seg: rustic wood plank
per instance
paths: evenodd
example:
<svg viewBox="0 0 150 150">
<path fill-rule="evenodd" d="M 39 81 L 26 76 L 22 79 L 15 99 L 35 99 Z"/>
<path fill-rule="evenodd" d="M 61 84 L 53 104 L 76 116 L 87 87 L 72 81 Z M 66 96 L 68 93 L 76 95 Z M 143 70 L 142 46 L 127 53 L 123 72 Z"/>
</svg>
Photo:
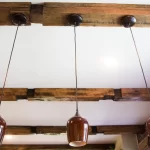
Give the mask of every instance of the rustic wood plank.
<svg viewBox="0 0 150 150">
<path fill-rule="evenodd" d="M 30 101 L 75 101 L 75 89 L 71 88 L 39 88 L 35 89 L 19 88 L 7 88 L 5 89 L 4 90 L 4 96 L 2 99 L 2 101 L 15 101 L 19 99 L 27 99 Z M 150 101 L 150 97 L 148 96 L 147 89 L 143 88 L 125 88 L 121 89 L 101 88 L 82 88 L 84 89 L 79 88 L 78 91 L 78 96 L 77 96 L 79 101 L 91 101 L 108 100 L 113 99 L 111 100 L 120 101 Z M 0 89 L 0 95 L 2 90 L 3 89 Z"/>
<path fill-rule="evenodd" d="M 55 134 L 66 133 L 66 126 L 8 126 L 6 130 L 6 134 L 15 135 L 20 135 L 37 134 Z M 112 125 L 110 126 L 90 126 L 89 129 L 89 133 L 90 135 L 100 133 L 109 134 L 113 134 L 130 133 L 136 133 L 134 134 L 144 133 L 145 131 L 145 126 L 143 125 Z"/>
<path fill-rule="evenodd" d="M 36 127 L 24 126 L 8 126 L 6 130 L 6 134 L 11 135 L 27 135 L 31 134 L 36 133 Z"/>
<path fill-rule="evenodd" d="M 0 25 L 13 25 L 10 18 L 10 15 L 14 13 L 24 13 L 22 14 L 26 15 L 27 19 L 27 25 L 30 25 L 30 11 L 31 3 L 25 2 L 20 3 L 18 2 L 4 2 L 0 3 Z"/>
<path fill-rule="evenodd" d="M 66 133 L 66 126 L 8 126 L 6 130 L 6 134 L 11 135 L 22 135 L 37 134 L 49 134 L 54 135 L 62 133 Z M 92 127 L 89 127 L 89 134 L 91 135 L 96 133 L 92 133 Z"/>
<path fill-rule="evenodd" d="M 149 27 L 150 25 L 150 5 L 122 4 L 113 4 L 83 3 L 50 3 L 52 2 L 41 4 L 33 4 L 26 2 L 1 2 L 0 5 L 0 25 L 12 25 L 11 21 L 10 20 L 10 14 L 18 12 L 26 15 L 28 21 L 26 25 L 30 25 L 30 23 L 40 23 L 44 25 L 55 26 L 59 26 L 70 25 L 68 24 L 68 20 L 67 18 L 69 14 L 76 13 L 80 14 L 83 18 L 83 23 L 80 25 L 85 26 L 121 26 L 121 18 L 125 16 L 126 15 L 133 15 L 137 18 L 137 22 L 135 26 L 144 27 Z"/>
<path fill-rule="evenodd" d="M 119 126 L 115 125 L 117 126 L 97 126 L 97 132 L 99 133 L 110 134 L 114 134 L 129 133 L 136 133 L 134 134 L 140 133 L 144 133 L 145 131 L 145 126 L 143 125 L 119 125 L 121 126 L 117 125 Z"/>
<path fill-rule="evenodd" d="M 82 26 L 120 26 L 121 24 L 121 18 L 125 16 L 126 15 L 134 15 L 137 19 L 136 27 L 137 26 L 150 26 L 150 5 L 140 5 L 112 4 L 101 4 L 73 3 L 44 3 L 43 14 L 43 25 L 49 25 L 53 26 L 57 25 L 59 26 L 70 25 L 68 24 L 68 20 L 67 18 L 69 14 L 75 13 L 79 14 L 83 17 L 83 21 Z"/>
<path fill-rule="evenodd" d="M 26 99 L 27 97 L 27 89 L 25 88 L 5 88 L 4 91 L 4 95 L 1 100 L 2 101 L 15 101 L 20 98 L 22 99 Z M 0 95 L 2 95 L 2 92 L 1 94 L 2 90 L 1 88 L 0 91 Z"/>
<path fill-rule="evenodd" d="M 14 7 L 18 8 L 19 7 L 26 8 L 30 7 L 31 3 L 29 2 L 0 2 L 0 8 L 10 8 Z"/>
<path fill-rule="evenodd" d="M 9 12 L 9 8 L 0 8 L 0 25 L 5 25 L 10 23 L 11 22 L 7 19 L 5 18 L 8 18 L 9 14 L 10 16 Z"/>
<path fill-rule="evenodd" d="M 29 98 L 29 100 L 47 100 L 49 101 L 54 100 L 56 101 L 61 99 L 63 101 L 74 101 L 75 99 L 75 89 L 71 88 L 67 89 L 63 88 L 62 89 L 58 88 L 45 88 L 41 89 L 35 89 L 35 94 L 34 98 Z M 99 89 L 95 89 L 93 88 L 91 89 L 78 89 L 78 98 L 80 102 L 80 100 L 85 101 L 97 101 L 105 98 L 103 97 L 105 96 L 113 96 L 114 90 L 112 89 L 101 89 L 103 88 Z"/>
<path fill-rule="evenodd" d="M 43 5 L 37 4 L 32 4 L 31 7 L 30 18 L 33 24 L 34 23 L 39 23 L 43 24 Z"/>
<path fill-rule="evenodd" d="M 44 150 L 42 149 L 51 150 L 72 150 L 70 149 L 78 150 L 82 149 L 83 150 L 92 150 L 90 149 L 95 150 L 111 150 L 115 148 L 115 144 L 114 143 L 112 144 L 89 144 L 83 147 L 77 148 L 70 147 L 69 145 L 3 145 L 1 146 L 1 150 Z"/>
<path fill-rule="evenodd" d="M 143 8 L 147 9 L 145 8 L 149 9 L 150 7 L 150 5 L 145 5 L 147 4 L 142 5 L 134 4 L 123 4 L 107 3 L 68 3 L 52 2 L 46 2 L 45 4 L 44 2 L 44 7 L 52 7 L 52 8 L 54 7 L 55 8 L 64 6 L 62 7 L 101 7 L 99 8 L 103 7 L 107 7 L 114 8 L 114 7 L 119 8 L 134 9 L 141 9 L 141 8 L 145 9 Z"/>
<path fill-rule="evenodd" d="M 122 95 L 122 100 L 125 101 L 130 99 L 130 101 L 142 101 L 140 100 L 145 101 L 150 101 L 150 97 L 149 97 L 147 89 L 143 88 L 135 88 L 129 89 L 131 88 L 123 88 L 121 89 Z M 120 100 L 121 102 L 121 99 Z"/>
</svg>

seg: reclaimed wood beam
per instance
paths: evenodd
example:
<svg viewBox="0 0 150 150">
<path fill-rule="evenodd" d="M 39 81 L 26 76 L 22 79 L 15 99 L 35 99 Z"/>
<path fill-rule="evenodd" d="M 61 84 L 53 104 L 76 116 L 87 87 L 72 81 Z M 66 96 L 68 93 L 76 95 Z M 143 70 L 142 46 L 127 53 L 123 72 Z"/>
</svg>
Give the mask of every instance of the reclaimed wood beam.
<svg viewBox="0 0 150 150">
<path fill-rule="evenodd" d="M 0 148 L 2 150 L 45 150 L 43 149 L 50 150 L 72 150 L 70 149 L 78 150 L 82 149 L 83 150 L 92 150 L 90 149 L 95 150 L 111 150 L 115 148 L 115 144 L 113 143 L 111 144 L 89 144 L 83 147 L 77 148 L 70 147 L 69 145 L 2 145 Z"/>
<path fill-rule="evenodd" d="M 0 25 L 12 25 L 11 19 L 10 18 L 11 14 L 16 13 L 22 13 L 26 16 L 27 20 L 27 25 L 30 25 L 30 11 L 31 3 L 25 2 L 20 3 L 22 2 L 0 2 Z"/>
<path fill-rule="evenodd" d="M 73 13 L 78 14 L 80 14 L 83 18 L 83 22 L 80 26 L 121 26 L 121 18 L 125 16 L 126 15 L 133 15 L 137 18 L 137 22 L 135 26 L 139 26 L 143 27 L 146 26 L 146 27 L 150 26 L 150 5 L 144 5 L 116 4 L 111 4 L 85 3 L 44 3 L 43 12 L 43 25 L 47 25 L 56 26 L 54 25 L 61 26 L 68 25 L 68 18 L 67 20 L 68 15 Z"/>
<path fill-rule="evenodd" d="M 137 22 L 135 26 L 142 27 L 150 27 L 150 5 L 125 4 L 116 4 L 84 3 L 55 3 L 51 2 L 40 4 L 33 4 L 25 2 L 0 2 L 0 25 L 12 25 L 10 18 L 10 15 L 14 13 L 22 13 L 26 16 L 28 21 L 26 25 L 30 25 L 32 23 L 38 23 L 42 24 L 46 26 L 68 26 L 68 15 L 74 13 L 80 14 L 83 18 L 83 23 L 80 25 L 85 26 L 121 26 L 121 18 L 125 16 L 126 15 L 133 15 L 137 18 Z"/>
<path fill-rule="evenodd" d="M 66 126 L 8 126 L 6 130 L 6 134 L 11 135 L 20 135 L 37 134 L 49 134 L 54 135 L 62 133 L 66 133 Z M 89 135 L 98 134 L 98 133 L 109 134 L 113 134 L 130 133 L 141 134 L 145 132 L 145 126 L 143 125 L 110 125 L 108 126 L 90 126 L 89 131 Z"/>
<path fill-rule="evenodd" d="M 75 89 L 71 88 L 38 88 L 34 89 L 20 88 L 5 88 L 4 91 L 4 95 L 1 101 L 14 101 L 23 99 L 27 99 L 30 101 L 74 101 L 75 99 Z M 143 88 L 124 88 L 120 89 L 104 88 L 79 88 L 78 91 L 78 100 L 81 101 L 93 101 L 106 100 L 123 101 L 150 101 L 150 99 L 147 92 L 147 89 Z M 1 88 L 0 90 L 1 92 Z"/>
<path fill-rule="evenodd" d="M 31 5 L 30 17 L 31 23 L 34 23 L 43 24 L 43 5 L 39 4 L 33 4 L 35 5 Z"/>
</svg>

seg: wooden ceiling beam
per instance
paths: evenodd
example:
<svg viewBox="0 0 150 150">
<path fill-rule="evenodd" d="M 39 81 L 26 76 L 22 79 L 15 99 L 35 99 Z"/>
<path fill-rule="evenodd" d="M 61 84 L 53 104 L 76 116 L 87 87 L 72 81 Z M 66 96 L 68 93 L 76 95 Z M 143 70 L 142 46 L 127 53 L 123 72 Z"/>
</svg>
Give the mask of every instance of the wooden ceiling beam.
<svg viewBox="0 0 150 150">
<path fill-rule="evenodd" d="M 74 101 L 75 99 L 75 89 L 71 88 L 38 88 L 34 89 L 20 88 L 5 88 L 4 91 L 4 96 L 2 99 L 2 101 L 14 101 L 23 99 L 27 99 L 30 101 Z M 102 88 L 79 88 L 78 91 L 78 100 L 81 101 L 92 101 L 107 100 L 111 99 L 115 101 L 150 101 L 149 97 L 147 93 L 147 89 L 143 88 L 124 88 L 120 89 Z M 1 92 L 1 88 L 0 90 Z"/>
<path fill-rule="evenodd" d="M 22 13 L 26 16 L 27 20 L 27 25 L 30 25 L 30 11 L 31 3 L 25 2 L 22 3 L 18 2 L 0 2 L 0 25 L 13 25 L 10 18 L 11 14 L 16 13 Z"/>
<path fill-rule="evenodd" d="M 54 135 L 62 133 L 66 133 L 66 126 L 8 126 L 6 130 L 6 134 L 11 135 L 21 135 L 38 134 L 49 134 Z M 145 125 L 111 125 L 107 126 L 90 126 L 89 130 L 89 134 L 91 135 L 100 133 L 107 134 L 115 134 L 128 133 L 132 133 L 137 134 L 144 133 L 145 131 Z"/>
<path fill-rule="evenodd" d="M 89 144 L 83 147 L 77 148 L 70 147 L 69 145 L 2 145 L 0 148 L 2 150 L 45 150 L 43 149 L 48 150 L 73 150 L 71 149 L 77 150 L 81 150 L 79 149 L 86 150 L 92 150 L 90 149 L 95 150 L 111 150 L 115 148 L 115 144 Z"/>
<path fill-rule="evenodd" d="M 43 25 L 54 25 L 61 26 L 68 25 L 68 21 L 67 19 L 68 15 L 73 13 L 80 14 L 83 18 L 83 22 L 80 26 L 120 26 L 121 24 L 121 18 L 125 16 L 126 15 L 134 15 L 137 19 L 136 27 L 137 26 L 150 26 L 150 5 L 139 5 L 119 4 L 101 4 L 95 3 L 97 4 L 85 3 L 44 3 L 43 12 Z"/>
<path fill-rule="evenodd" d="M 121 18 L 125 16 L 126 15 L 133 15 L 137 18 L 137 22 L 135 26 L 144 27 L 150 27 L 150 5 L 122 4 L 109 4 L 87 3 L 54 3 L 52 2 L 40 4 L 34 4 L 23 2 L 4 2 L 6 3 L 1 2 L 0 5 L 0 25 L 12 25 L 10 18 L 10 14 L 18 12 L 21 13 L 25 14 L 28 20 L 27 26 L 28 25 L 32 23 L 39 23 L 48 26 L 68 26 L 68 15 L 74 13 L 80 14 L 83 18 L 83 23 L 80 25 L 85 26 L 121 26 Z"/>
</svg>

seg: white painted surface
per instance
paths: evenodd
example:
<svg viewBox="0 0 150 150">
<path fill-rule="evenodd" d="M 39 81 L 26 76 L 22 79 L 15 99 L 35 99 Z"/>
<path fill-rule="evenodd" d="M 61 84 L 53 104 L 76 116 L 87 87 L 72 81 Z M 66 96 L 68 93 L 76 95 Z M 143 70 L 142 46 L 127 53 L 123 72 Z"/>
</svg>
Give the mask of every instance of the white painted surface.
<svg viewBox="0 0 150 150">
<path fill-rule="evenodd" d="M 55 125 L 62 126 L 66 125 L 68 119 L 75 115 L 75 102 L 34 102 L 20 101 L 18 102 L 2 102 L 1 110 L 1 114 L 5 119 L 8 125 L 47 125 L 51 126 Z M 87 119 L 90 125 L 125 125 L 144 124 L 149 116 L 150 116 L 150 102 L 114 102 L 110 100 L 107 101 L 93 102 L 80 102 L 79 105 L 80 114 Z"/>
<path fill-rule="evenodd" d="M 123 149 L 126 150 L 138 150 L 138 148 L 137 139 L 135 134 L 122 134 L 122 135 Z"/>
<path fill-rule="evenodd" d="M 18 135 L 16 136 L 12 136 L 10 140 L 9 138 L 8 140 L 7 135 L 4 139 L 3 144 L 9 144 L 13 143 L 14 144 L 68 144 L 67 139 L 67 135 L 29 135 L 21 136 L 23 135 Z M 100 134 L 96 135 L 90 135 L 88 138 L 88 143 L 91 144 L 106 144 L 115 143 L 118 138 L 121 135 L 107 135 Z"/>
<path fill-rule="evenodd" d="M 73 27 L 44 27 L 40 25 L 34 25 L 31 27 L 20 27 L 13 55 L 6 87 L 22 87 L 33 88 L 40 87 L 71 88 L 75 87 L 74 66 L 74 50 L 73 31 Z M 78 77 L 78 86 L 82 88 L 134 88 L 145 87 L 143 78 L 131 36 L 129 29 L 126 29 L 122 27 L 118 28 L 94 27 L 77 27 L 77 55 Z M 138 47 L 148 84 L 150 87 L 150 68 L 149 63 L 150 57 L 149 53 L 150 45 L 149 41 L 150 35 L 150 28 L 134 28 L 133 31 L 134 32 Z M 0 53 L 0 71 L 0 86 L 2 86 L 2 82 L 4 79 L 4 72 L 5 72 L 15 31 L 15 27 L 0 27 L 0 44 L 1 48 Z"/>
</svg>

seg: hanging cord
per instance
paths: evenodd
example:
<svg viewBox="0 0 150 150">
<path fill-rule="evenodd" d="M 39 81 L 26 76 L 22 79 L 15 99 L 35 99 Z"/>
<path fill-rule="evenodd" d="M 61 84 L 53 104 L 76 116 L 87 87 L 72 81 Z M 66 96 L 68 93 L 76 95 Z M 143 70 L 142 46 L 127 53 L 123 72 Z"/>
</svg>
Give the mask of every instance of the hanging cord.
<svg viewBox="0 0 150 150">
<path fill-rule="evenodd" d="M 150 93 L 147 82 L 146 78 L 142 64 L 138 50 L 134 36 L 133 31 L 132 33 L 132 29 L 130 26 L 130 30 L 134 44 L 135 48 L 138 58 L 140 66 L 143 76 L 145 84 L 149 98 L 150 98 Z"/>
<path fill-rule="evenodd" d="M 2 93 L 1 98 L 2 99 L 4 95 L 4 90 L 6 83 L 9 70 L 12 57 L 15 43 L 16 42 L 17 32 L 18 34 L 19 25 L 18 25 L 16 30 L 14 39 L 11 52 L 9 59 L 9 60 L 6 73 L 3 85 L 2 89 Z M 1 105 L 1 100 L 0 103 Z"/>
<path fill-rule="evenodd" d="M 76 25 L 74 25 L 74 37 L 75 51 L 75 72 L 76 86 L 75 94 L 76 106 L 76 113 L 78 116 L 78 102 L 77 98 L 78 94 L 77 92 L 78 84 L 77 69 L 77 50 L 76 49 L 77 45 L 76 42 L 77 44 L 76 39 Z"/>
</svg>

